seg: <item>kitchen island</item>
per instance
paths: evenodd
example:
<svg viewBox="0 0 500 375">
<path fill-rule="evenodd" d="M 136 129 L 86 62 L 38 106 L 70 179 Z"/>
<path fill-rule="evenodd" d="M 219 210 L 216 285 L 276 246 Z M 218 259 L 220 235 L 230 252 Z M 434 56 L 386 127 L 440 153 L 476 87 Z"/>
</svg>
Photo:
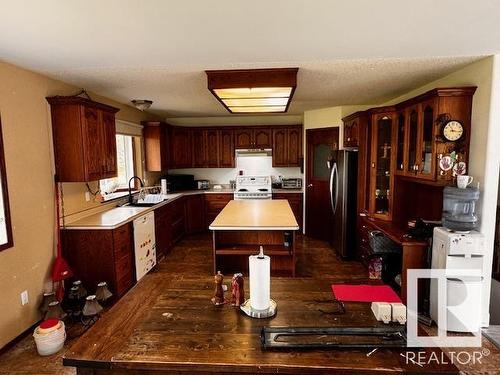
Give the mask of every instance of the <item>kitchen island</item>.
<svg viewBox="0 0 500 375">
<path fill-rule="evenodd" d="M 345 304 L 346 312 L 340 316 L 323 313 L 333 310 L 330 284 L 339 280 L 326 278 L 271 278 L 271 294 L 278 307 L 278 314 L 270 319 L 253 319 L 245 315 L 237 308 L 227 305 L 216 307 L 209 301 L 213 294 L 213 277 L 171 273 L 172 264 L 162 266 L 155 272 L 147 275 L 121 300 L 107 312 L 85 333 L 72 344 L 63 358 L 64 365 L 77 367 L 77 375 L 131 374 L 283 374 L 374 374 L 433 373 L 458 374 L 458 370 L 448 362 L 441 364 L 431 361 L 421 367 L 404 359 L 408 349 L 380 349 L 367 357 L 371 349 L 357 350 L 346 350 L 266 351 L 261 349 L 260 332 L 263 326 L 341 327 L 346 326 L 369 327 L 383 327 L 383 323 L 377 322 L 370 309 L 370 304 L 349 302 Z M 441 355 L 441 349 L 422 349 L 427 359 L 432 351 L 438 359 Z"/>
<path fill-rule="evenodd" d="M 259 253 L 259 246 L 263 246 L 265 254 L 271 256 L 271 276 L 295 276 L 295 232 L 300 228 L 287 200 L 234 200 L 229 202 L 208 228 L 213 231 L 213 257 L 214 273 L 220 271 L 225 274 L 239 272 L 248 273 L 248 256 Z"/>
</svg>

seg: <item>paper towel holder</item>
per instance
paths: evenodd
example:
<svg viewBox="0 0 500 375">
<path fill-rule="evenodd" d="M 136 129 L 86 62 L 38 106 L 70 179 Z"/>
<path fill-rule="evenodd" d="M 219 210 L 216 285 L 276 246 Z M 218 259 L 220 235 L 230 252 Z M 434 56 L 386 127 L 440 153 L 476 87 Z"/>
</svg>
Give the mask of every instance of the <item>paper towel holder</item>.
<svg viewBox="0 0 500 375">
<path fill-rule="evenodd" d="M 277 305 L 275 301 L 271 299 L 270 303 L 268 308 L 264 310 L 259 310 L 255 309 L 251 306 L 250 299 L 247 299 L 240 307 L 241 310 L 247 315 L 253 318 L 268 318 L 272 317 L 276 314 L 277 310 Z"/>
</svg>

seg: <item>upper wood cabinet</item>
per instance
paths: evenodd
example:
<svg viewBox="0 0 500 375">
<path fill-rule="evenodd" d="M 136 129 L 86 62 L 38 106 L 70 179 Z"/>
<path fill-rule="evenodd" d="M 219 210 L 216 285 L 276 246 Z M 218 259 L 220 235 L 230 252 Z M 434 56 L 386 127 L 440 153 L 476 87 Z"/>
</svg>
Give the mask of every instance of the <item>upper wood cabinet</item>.
<svg viewBox="0 0 500 375">
<path fill-rule="evenodd" d="M 343 133 L 343 147 L 358 147 L 359 145 L 358 139 L 359 133 L 359 120 L 356 116 L 348 119 L 344 121 Z"/>
<path fill-rule="evenodd" d="M 385 108 L 372 115 L 371 126 L 372 130 L 371 141 L 371 161 L 369 197 L 369 212 L 372 216 L 384 219 L 391 219 L 393 210 L 394 164 L 395 156 L 393 151 L 394 138 L 396 119 L 396 115 L 392 108 Z"/>
<path fill-rule="evenodd" d="M 266 127 L 257 127 L 255 128 L 237 128 L 235 131 L 235 148 L 272 148 L 272 133 L 270 128 Z"/>
<path fill-rule="evenodd" d="M 300 167 L 302 160 L 302 126 L 292 126 L 290 127 L 277 127 L 273 128 L 272 135 L 273 143 L 272 147 L 273 151 L 273 167 Z"/>
<path fill-rule="evenodd" d="M 171 164 L 171 168 L 189 168 L 193 166 L 192 142 L 192 138 L 193 132 L 190 128 L 184 127 L 180 127 L 176 126 L 171 128 L 170 134 L 171 138 L 170 144 L 171 150 L 170 154 Z"/>
<path fill-rule="evenodd" d="M 151 172 L 157 172 L 166 171 L 169 166 L 169 145 L 168 124 L 161 122 L 143 122 L 143 132 L 145 151 L 145 161 L 146 171 Z"/>
<path fill-rule="evenodd" d="M 225 128 L 221 128 L 219 131 L 219 167 L 224 168 L 235 168 L 235 154 L 234 133 L 233 129 Z"/>
<path fill-rule="evenodd" d="M 115 123 L 115 114 L 119 109 L 110 106 L 95 102 L 89 99 L 77 96 L 69 97 L 56 96 L 46 98 L 51 106 L 51 111 L 54 147 L 56 171 L 57 179 L 62 182 L 88 182 L 117 176 L 116 132 Z"/>
<path fill-rule="evenodd" d="M 193 155 L 193 167 L 219 167 L 219 131 L 216 129 L 192 129 Z"/>
</svg>

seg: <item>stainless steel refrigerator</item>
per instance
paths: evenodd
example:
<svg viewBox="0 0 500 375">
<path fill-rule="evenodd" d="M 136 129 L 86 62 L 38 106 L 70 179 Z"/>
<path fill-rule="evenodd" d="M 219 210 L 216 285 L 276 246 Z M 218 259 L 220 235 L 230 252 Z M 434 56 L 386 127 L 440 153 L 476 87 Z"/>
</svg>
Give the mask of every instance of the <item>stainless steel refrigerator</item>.
<svg viewBox="0 0 500 375">
<path fill-rule="evenodd" d="M 330 164 L 330 178 L 329 182 L 330 192 L 330 208 L 333 213 L 333 227 L 331 231 L 331 244 L 338 254 L 344 258 L 349 258 L 354 257 L 355 253 L 356 239 L 356 223 L 357 201 L 357 177 L 358 155 L 357 150 L 339 150 L 334 154 Z"/>
</svg>

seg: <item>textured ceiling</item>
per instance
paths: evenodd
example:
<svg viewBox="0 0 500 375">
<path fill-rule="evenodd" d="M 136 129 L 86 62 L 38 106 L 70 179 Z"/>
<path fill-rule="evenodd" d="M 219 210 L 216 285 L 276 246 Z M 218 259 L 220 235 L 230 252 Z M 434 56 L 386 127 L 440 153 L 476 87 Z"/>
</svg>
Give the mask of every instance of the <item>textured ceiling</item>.
<svg viewBox="0 0 500 375">
<path fill-rule="evenodd" d="M 218 116 L 228 114 L 206 89 L 205 69 L 276 67 L 299 67 L 298 86 L 289 113 L 297 114 L 309 109 L 348 104 L 375 103 L 425 83 L 459 68 L 482 56 L 500 52 L 500 23 L 496 21 L 500 8 L 500 0 L 473 2 L 466 0 L 426 0 L 412 1 L 390 0 L 273 0 L 220 0 L 211 2 L 196 0 L 105 0 L 46 0 L 0 1 L 0 59 L 49 75 L 124 102 L 138 97 L 154 100 L 152 111 L 167 117 L 192 116 Z"/>
</svg>

